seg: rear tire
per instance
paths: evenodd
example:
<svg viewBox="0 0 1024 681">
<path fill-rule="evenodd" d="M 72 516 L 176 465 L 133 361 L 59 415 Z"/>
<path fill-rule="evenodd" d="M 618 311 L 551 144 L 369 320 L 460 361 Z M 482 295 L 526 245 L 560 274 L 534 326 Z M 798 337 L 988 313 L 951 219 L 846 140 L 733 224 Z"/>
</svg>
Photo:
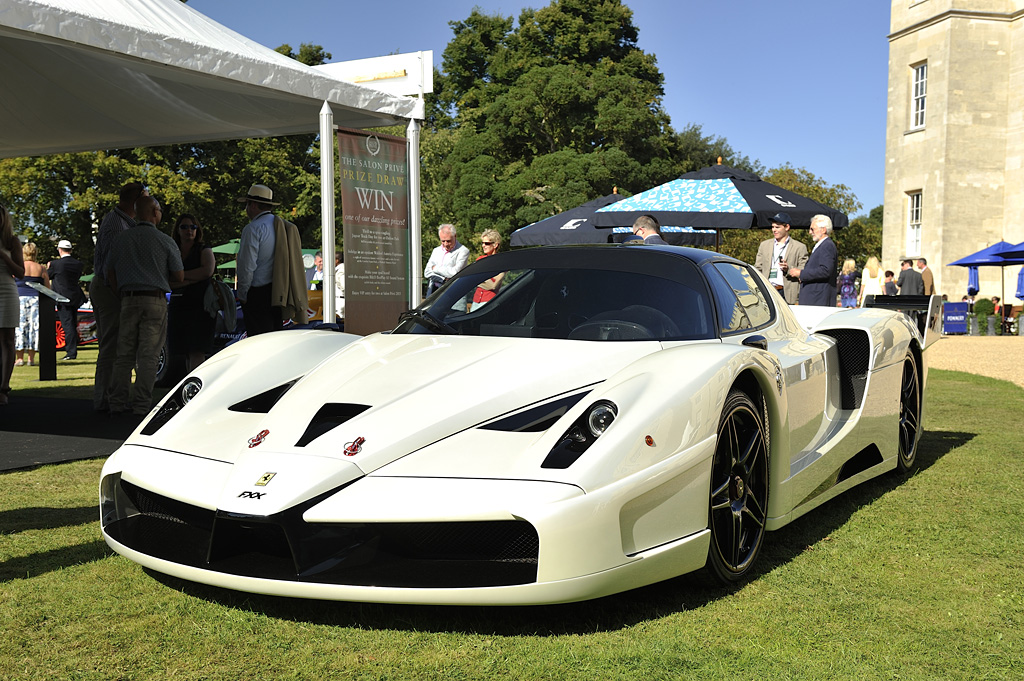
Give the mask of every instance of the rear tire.
<svg viewBox="0 0 1024 681">
<path fill-rule="evenodd" d="M 921 433 L 921 393 L 918 366 L 914 355 L 911 351 L 904 360 L 900 396 L 898 448 L 897 470 L 901 475 L 911 472 L 916 466 L 916 454 Z"/>
<path fill-rule="evenodd" d="M 728 396 L 721 416 L 711 475 L 709 506 L 709 526 L 711 537 L 707 566 L 710 573 L 723 584 L 732 585 L 746 578 L 750 573 L 763 546 L 768 502 L 768 454 L 765 427 L 760 415 L 761 411 L 743 391 L 733 390 Z"/>
</svg>

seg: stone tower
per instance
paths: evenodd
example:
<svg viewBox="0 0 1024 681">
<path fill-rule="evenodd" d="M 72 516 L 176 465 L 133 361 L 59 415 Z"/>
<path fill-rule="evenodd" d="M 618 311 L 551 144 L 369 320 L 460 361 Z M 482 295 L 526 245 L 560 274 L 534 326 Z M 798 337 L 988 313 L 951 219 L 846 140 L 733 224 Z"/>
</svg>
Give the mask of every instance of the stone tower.
<svg viewBox="0 0 1024 681">
<path fill-rule="evenodd" d="M 966 292 L 967 268 L 944 265 L 1002 240 L 1015 244 L 1024 239 L 1024 0 L 892 0 L 891 13 L 883 241 L 883 264 L 897 273 L 901 256 L 925 257 L 933 270 L 937 290 L 958 301 Z M 1004 275 L 1006 295 L 1012 300 L 1019 268 L 981 267 L 979 297 L 1002 296 L 1000 274 Z"/>
</svg>

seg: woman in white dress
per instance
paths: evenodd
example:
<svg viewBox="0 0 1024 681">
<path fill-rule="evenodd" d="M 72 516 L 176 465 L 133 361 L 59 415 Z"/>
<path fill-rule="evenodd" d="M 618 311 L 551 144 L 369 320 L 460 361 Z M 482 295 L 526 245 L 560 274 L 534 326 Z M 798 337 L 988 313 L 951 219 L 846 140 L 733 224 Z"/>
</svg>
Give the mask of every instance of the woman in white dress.
<svg viewBox="0 0 1024 681">
<path fill-rule="evenodd" d="M 20 322 L 20 299 L 15 280 L 24 276 L 25 270 L 21 243 L 13 233 L 13 225 L 7 208 L 0 204 L 0 406 L 7 406 L 10 389 L 10 381 L 15 361 L 15 330 Z"/>
<path fill-rule="evenodd" d="M 858 305 L 862 307 L 866 295 L 883 295 L 884 272 L 882 270 L 876 257 L 873 256 L 868 259 L 866 266 L 862 272 L 860 292 L 858 298 Z"/>
</svg>

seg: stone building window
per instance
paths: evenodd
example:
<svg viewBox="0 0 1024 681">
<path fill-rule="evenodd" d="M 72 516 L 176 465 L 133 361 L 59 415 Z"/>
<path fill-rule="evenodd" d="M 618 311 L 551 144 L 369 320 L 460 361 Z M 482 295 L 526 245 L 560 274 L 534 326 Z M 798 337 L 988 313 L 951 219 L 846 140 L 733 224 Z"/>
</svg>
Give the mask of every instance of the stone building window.
<svg viewBox="0 0 1024 681">
<path fill-rule="evenodd" d="M 912 256 L 919 255 L 921 251 L 922 229 L 922 193 L 918 191 L 908 194 L 908 212 L 906 246 L 906 256 Z"/>
<path fill-rule="evenodd" d="M 927 80 L 927 62 L 913 66 L 912 107 L 912 112 L 911 129 L 925 128 L 926 110 Z"/>
</svg>

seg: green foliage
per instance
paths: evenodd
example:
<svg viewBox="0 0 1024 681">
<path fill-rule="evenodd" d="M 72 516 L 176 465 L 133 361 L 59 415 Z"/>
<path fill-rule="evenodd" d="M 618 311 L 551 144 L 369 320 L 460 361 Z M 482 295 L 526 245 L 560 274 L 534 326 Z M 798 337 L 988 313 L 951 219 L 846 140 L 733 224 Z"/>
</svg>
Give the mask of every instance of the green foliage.
<svg viewBox="0 0 1024 681">
<path fill-rule="evenodd" d="M 302 43 L 298 53 L 294 53 L 289 44 L 283 44 L 274 50 L 283 55 L 296 60 L 308 66 L 314 66 L 324 64 L 332 58 L 332 54 L 324 50 L 322 46 L 308 43 Z"/>
<path fill-rule="evenodd" d="M 840 262 L 850 257 L 854 259 L 859 268 L 863 268 L 870 257 L 874 256 L 881 261 L 882 255 L 882 240 L 883 206 L 879 205 L 870 211 L 869 216 L 861 216 L 851 219 L 849 226 L 844 229 L 836 231 L 835 238 Z"/>
<path fill-rule="evenodd" d="M 975 300 L 973 308 L 973 313 L 977 315 L 979 319 L 979 323 L 984 323 L 984 319 L 986 316 L 993 315 L 994 313 L 995 306 L 992 300 L 988 298 L 983 298 Z"/>
<path fill-rule="evenodd" d="M 627 196 L 716 161 L 718 157 L 743 168 L 752 165 L 748 159 L 736 155 L 724 139 L 704 135 L 699 126 L 689 126 L 680 133 L 674 131 L 662 106 L 663 79 L 654 57 L 637 48 L 638 31 L 632 22 L 632 11 L 617 0 L 595 3 L 582 0 L 559 0 L 539 10 L 525 9 L 514 23 L 512 17 L 490 16 L 475 8 L 466 20 L 449 22 L 455 35 L 444 51 L 442 69 L 435 74 L 435 94 L 428 98 L 428 120 L 422 137 L 424 253 L 436 244 L 435 226 L 448 221 L 462 228 L 462 242 L 477 246 L 467 234 L 495 228 L 507 239 L 513 230 L 617 190 Z"/>
</svg>

